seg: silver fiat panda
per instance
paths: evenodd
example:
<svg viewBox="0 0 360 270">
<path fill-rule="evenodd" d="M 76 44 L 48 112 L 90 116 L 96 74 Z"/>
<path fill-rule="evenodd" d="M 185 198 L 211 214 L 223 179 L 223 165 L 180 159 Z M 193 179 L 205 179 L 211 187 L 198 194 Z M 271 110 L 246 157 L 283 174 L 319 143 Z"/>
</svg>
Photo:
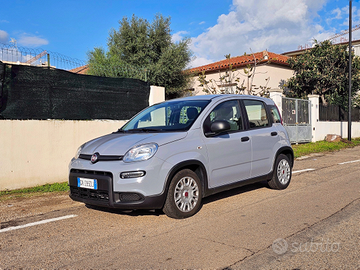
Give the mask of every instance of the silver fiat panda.
<svg viewBox="0 0 360 270">
<path fill-rule="evenodd" d="M 290 183 L 294 158 L 293 151 L 286 131 L 282 125 L 281 117 L 277 108 L 272 100 L 253 96 L 239 95 L 204 95 L 170 100 L 148 107 L 136 115 L 117 131 L 81 145 L 69 165 L 69 175 L 70 197 L 85 204 L 122 209 L 162 209 L 165 214 L 173 218 L 187 218 L 199 211 L 203 198 L 212 194 L 259 181 L 266 181 L 272 189 L 285 189 Z"/>
</svg>

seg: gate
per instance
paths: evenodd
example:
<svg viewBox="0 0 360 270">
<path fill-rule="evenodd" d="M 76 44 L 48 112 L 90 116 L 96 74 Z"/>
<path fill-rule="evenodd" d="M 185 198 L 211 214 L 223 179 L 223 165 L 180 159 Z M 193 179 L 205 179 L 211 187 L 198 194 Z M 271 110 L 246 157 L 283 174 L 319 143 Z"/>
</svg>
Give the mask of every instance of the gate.
<svg viewBox="0 0 360 270">
<path fill-rule="evenodd" d="M 291 143 L 312 142 L 312 136 L 311 115 L 310 116 L 311 109 L 309 100 L 298 99 L 288 98 L 282 97 L 282 113 L 284 126 L 288 133 L 290 138 Z"/>
</svg>

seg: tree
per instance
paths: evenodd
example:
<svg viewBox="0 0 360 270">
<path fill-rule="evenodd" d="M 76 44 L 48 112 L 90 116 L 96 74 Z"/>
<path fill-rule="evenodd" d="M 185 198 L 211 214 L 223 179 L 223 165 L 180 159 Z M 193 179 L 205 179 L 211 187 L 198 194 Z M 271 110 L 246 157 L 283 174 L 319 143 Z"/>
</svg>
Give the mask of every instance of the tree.
<svg viewBox="0 0 360 270">
<path fill-rule="evenodd" d="M 240 94 L 257 95 L 267 97 L 269 97 L 269 90 L 270 88 L 266 86 L 269 82 L 270 78 L 266 78 L 266 84 L 263 86 L 259 86 L 253 85 L 253 82 L 256 71 L 257 64 L 263 60 L 263 58 L 259 59 L 256 59 L 255 54 L 252 53 L 253 59 L 253 63 L 249 64 L 242 70 L 243 75 L 240 70 L 235 69 L 231 63 L 231 54 L 225 55 L 225 57 L 229 63 L 227 69 L 223 71 L 219 71 L 219 80 L 211 79 L 207 80 L 206 76 L 204 71 L 198 75 L 198 81 L 200 82 L 200 86 L 203 87 L 203 91 L 208 94 Z M 245 79 L 241 78 L 245 76 Z M 255 90 L 261 90 L 256 92 Z"/>
<path fill-rule="evenodd" d="M 346 45 L 333 45 L 329 40 L 318 43 L 315 39 L 314 47 L 296 58 L 290 58 L 288 62 L 294 71 L 294 76 L 288 80 L 285 86 L 291 89 L 285 94 L 289 97 L 306 98 L 310 94 L 319 94 L 324 105 L 331 104 L 339 105 L 345 109 L 348 107 L 348 89 L 349 53 Z M 352 96 L 355 97 L 360 85 L 360 58 L 352 53 Z"/>
<path fill-rule="evenodd" d="M 111 77 L 120 77 L 135 78 L 149 81 L 151 84 L 165 87 L 167 96 L 177 96 L 185 89 L 189 80 L 189 75 L 184 70 L 190 62 L 192 55 L 189 49 L 190 38 L 185 38 L 179 42 L 174 42 L 171 40 L 170 17 L 165 18 L 158 13 L 151 24 L 145 19 L 139 18 L 133 15 L 130 21 L 126 16 L 119 23 L 120 25 L 119 30 L 111 29 L 107 44 L 108 48 L 106 52 L 103 48 L 96 48 L 92 51 L 88 52 L 88 60 L 89 70 L 88 74 L 93 75 Z"/>
</svg>

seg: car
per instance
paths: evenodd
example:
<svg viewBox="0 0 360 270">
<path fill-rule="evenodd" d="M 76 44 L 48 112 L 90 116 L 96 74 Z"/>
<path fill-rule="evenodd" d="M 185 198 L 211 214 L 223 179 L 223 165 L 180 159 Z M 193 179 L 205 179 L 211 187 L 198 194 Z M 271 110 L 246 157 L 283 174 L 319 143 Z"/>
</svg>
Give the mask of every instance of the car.
<svg viewBox="0 0 360 270">
<path fill-rule="evenodd" d="M 219 94 L 187 97 L 165 101 L 146 108 L 137 114 L 117 131 L 90 141 L 80 146 L 69 165 L 69 182 L 71 199 L 90 205 L 103 207 L 133 210 L 140 209 L 160 209 L 169 217 L 178 219 L 190 217 L 199 211 L 204 197 L 220 192 L 260 181 L 266 181 L 272 189 L 286 189 L 291 181 L 294 156 L 287 132 L 283 126 L 281 116 L 274 102 L 270 99 L 255 96 L 241 95 L 229 95 Z"/>
</svg>

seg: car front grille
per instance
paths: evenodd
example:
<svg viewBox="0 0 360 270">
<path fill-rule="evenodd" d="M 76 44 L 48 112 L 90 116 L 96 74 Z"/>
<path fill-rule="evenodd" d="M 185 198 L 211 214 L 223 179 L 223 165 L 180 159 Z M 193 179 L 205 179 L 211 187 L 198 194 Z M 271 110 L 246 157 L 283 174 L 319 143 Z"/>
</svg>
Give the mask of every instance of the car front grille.
<svg viewBox="0 0 360 270">
<path fill-rule="evenodd" d="M 112 176 L 113 176 L 111 172 L 97 171 L 87 170 L 75 169 L 71 169 L 70 173 L 72 174 L 73 173 L 78 174 L 82 174 L 86 175 L 86 177 L 101 176 L 108 176 L 112 178 Z"/>
<path fill-rule="evenodd" d="M 93 190 L 87 189 L 71 186 L 70 189 L 71 195 L 74 196 L 78 197 L 78 198 L 95 200 L 100 201 L 109 201 L 109 193 L 108 191 L 100 190 Z"/>
<path fill-rule="evenodd" d="M 121 155 L 99 155 L 97 161 L 118 161 L 123 159 L 123 156 Z M 92 155 L 80 154 L 79 157 L 81 159 L 87 160 L 91 160 Z"/>
<path fill-rule="evenodd" d="M 113 175 L 109 172 L 77 169 L 71 169 L 69 178 L 70 192 L 70 196 L 78 199 L 87 201 L 108 202 L 111 200 L 112 184 Z M 91 189 L 78 187 L 78 177 L 82 178 L 95 179 L 97 180 L 97 189 Z"/>
</svg>

